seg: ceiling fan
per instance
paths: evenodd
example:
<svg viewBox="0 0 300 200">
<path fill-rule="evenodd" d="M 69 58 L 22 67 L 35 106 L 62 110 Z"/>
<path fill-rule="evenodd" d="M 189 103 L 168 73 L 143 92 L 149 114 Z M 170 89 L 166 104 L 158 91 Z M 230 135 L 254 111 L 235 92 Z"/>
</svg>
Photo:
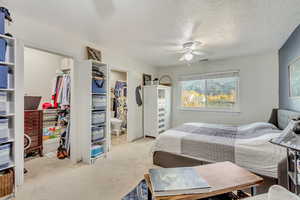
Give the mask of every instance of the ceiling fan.
<svg viewBox="0 0 300 200">
<path fill-rule="evenodd" d="M 180 57 L 179 61 L 186 61 L 188 62 L 192 60 L 196 56 L 202 56 L 202 57 L 206 55 L 204 52 L 197 50 L 197 47 L 201 45 L 202 43 L 198 41 L 190 41 L 183 44 L 182 47 L 181 53 L 184 54 Z"/>
</svg>

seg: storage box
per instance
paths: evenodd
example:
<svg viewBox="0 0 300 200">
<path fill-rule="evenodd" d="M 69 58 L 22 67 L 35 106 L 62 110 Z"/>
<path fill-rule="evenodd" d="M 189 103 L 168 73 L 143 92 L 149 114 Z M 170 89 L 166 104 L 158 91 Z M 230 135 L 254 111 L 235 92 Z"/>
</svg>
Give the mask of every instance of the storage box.
<svg viewBox="0 0 300 200">
<path fill-rule="evenodd" d="M 0 114 L 2 115 L 6 115 L 12 113 L 13 113 L 13 103 L 11 102 L 0 102 Z"/>
<path fill-rule="evenodd" d="M 106 115 L 105 111 L 95 111 L 97 112 L 92 112 L 92 124 L 101 124 L 105 122 Z"/>
<path fill-rule="evenodd" d="M 106 107 L 106 96 L 100 95 L 93 95 L 92 100 L 92 105 L 93 109 L 105 109 Z"/>
<path fill-rule="evenodd" d="M 0 91 L 0 102 L 7 102 L 8 98 L 7 97 L 7 92 L 3 91 Z"/>
<path fill-rule="evenodd" d="M 7 92 L 0 91 L 0 114 L 5 115 L 9 113 L 13 113 L 13 103 L 9 101 L 8 100 L 8 96 Z"/>
<path fill-rule="evenodd" d="M 8 67 L 6 66 L 0 65 L 0 88 L 5 89 L 7 89 L 7 85 L 8 71 Z"/>
<path fill-rule="evenodd" d="M 91 149 L 91 157 L 94 158 L 98 156 L 99 156 L 104 153 L 104 146 L 102 145 L 93 145 Z"/>
<path fill-rule="evenodd" d="M 0 129 L 3 128 L 8 128 L 9 126 L 8 127 L 8 122 L 9 122 L 7 118 L 0 118 Z"/>
<path fill-rule="evenodd" d="M 92 79 L 92 93 L 106 93 L 105 85 L 105 81 L 104 79 L 100 80 L 96 79 Z"/>
<path fill-rule="evenodd" d="M 3 144 L 5 145 L 0 145 L 0 168 L 3 168 L 9 166 L 10 160 L 10 154 L 11 144 Z"/>
<path fill-rule="evenodd" d="M 14 63 L 14 48 L 10 45 L 6 45 L 5 60 L 7 62 Z"/>
<path fill-rule="evenodd" d="M 5 13 L 1 11 L 0 12 L 0 34 L 4 35 L 5 33 Z"/>
<path fill-rule="evenodd" d="M 13 193 L 14 183 L 14 173 L 12 169 L 10 169 L 0 172 L 0 198 L 5 197 Z"/>
<path fill-rule="evenodd" d="M 7 88 L 10 89 L 14 89 L 14 77 L 12 73 L 8 73 L 7 78 Z"/>
<path fill-rule="evenodd" d="M 0 61 L 5 62 L 6 53 L 6 49 L 7 43 L 5 39 L 0 38 Z"/>
<path fill-rule="evenodd" d="M 100 140 L 104 138 L 104 129 L 106 128 L 102 127 L 92 127 L 92 141 L 96 141 Z"/>
<path fill-rule="evenodd" d="M 7 142 L 9 138 L 9 129 L 7 128 L 0 128 L 0 142 Z"/>
</svg>

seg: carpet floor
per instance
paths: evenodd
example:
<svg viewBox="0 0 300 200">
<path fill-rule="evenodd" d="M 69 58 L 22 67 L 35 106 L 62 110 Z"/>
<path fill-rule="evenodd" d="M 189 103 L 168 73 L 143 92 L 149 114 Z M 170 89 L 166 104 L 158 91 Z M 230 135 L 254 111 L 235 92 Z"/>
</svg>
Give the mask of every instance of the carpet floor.
<svg viewBox="0 0 300 200">
<path fill-rule="evenodd" d="M 118 200 L 132 190 L 143 178 L 144 173 L 148 171 L 149 168 L 153 168 L 152 162 L 151 149 L 153 139 L 146 138 L 130 143 L 125 143 L 114 146 L 106 159 L 100 159 L 93 165 L 78 164 L 74 165 L 69 160 L 59 160 L 54 157 L 52 158 L 47 157 L 32 159 L 24 164 L 28 172 L 25 176 L 25 183 L 17 192 L 17 200 Z"/>
</svg>

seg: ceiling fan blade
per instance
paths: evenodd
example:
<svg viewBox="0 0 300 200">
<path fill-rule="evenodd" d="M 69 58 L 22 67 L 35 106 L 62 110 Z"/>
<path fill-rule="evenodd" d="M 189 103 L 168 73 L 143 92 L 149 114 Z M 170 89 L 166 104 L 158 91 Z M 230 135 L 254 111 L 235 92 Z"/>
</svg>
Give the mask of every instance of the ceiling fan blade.
<svg viewBox="0 0 300 200">
<path fill-rule="evenodd" d="M 201 26 L 201 22 L 200 21 L 196 21 L 194 24 L 192 33 L 191 38 L 192 41 L 197 41 L 197 35 L 199 34 L 200 26 Z"/>
<path fill-rule="evenodd" d="M 192 54 L 199 56 L 203 56 L 206 55 L 204 52 L 198 51 L 192 51 Z"/>
<path fill-rule="evenodd" d="M 184 61 L 185 59 L 185 55 L 181 55 L 183 56 L 178 60 L 180 61 Z"/>
</svg>

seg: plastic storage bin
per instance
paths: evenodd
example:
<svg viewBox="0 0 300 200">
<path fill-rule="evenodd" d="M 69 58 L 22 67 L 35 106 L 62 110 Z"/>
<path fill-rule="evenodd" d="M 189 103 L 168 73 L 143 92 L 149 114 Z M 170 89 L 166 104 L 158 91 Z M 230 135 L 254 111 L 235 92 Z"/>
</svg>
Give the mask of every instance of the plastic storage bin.
<svg viewBox="0 0 300 200">
<path fill-rule="evenodd" d="M 0 142 L 6 142 L 9 138 L 9 132 L 8 123 L 8 119 L 4 118 L 3 118 L 1 119 L 0 120 Z"/>
<path fill-rule="evenodd" d="M 0 118 L 0 129 L 3 128 L 8 128 L 8 119 L 6 118 Z"/>
<path fill-rule="evenodd" d="M 9 129 L 7 128 L 0 128 L 0 142 L 7 142 L 9 138 Z"/>
<path fill-rule="evenodd" d="M 7 97 L 7 92 L 1 92 L 0 90 L 0 114 L 4 115 L 8 113 L 9 111 L 9 105 L 10 105 L 8 101 L 7 103 L 8 98 Z"/>
<path fill-rule="evenodd" d="M 95 111 L 97 112 L 92 112 L 92 124 L 101 124 L 105 122 L 106 114 L 104 111 Z"/>
<path fill-rule="evenodd" d="M 10 89 L 14 89 L 14 77 L 12 73 L 8 72 L 7 81 L 7 88 Z"/>
<path fill-rule="evenodd" d="M 6 66 L 0 65 L 0 88 L 5 89 L 7 89 L 7 85 L 8 81 L 7 82 L 8 78 L 7 80 L 8 76 L 8 67 Z"/>
<path fill-rule="evenodd" d="M 91 149 L 91 157 L 94 158 L 98 156 L 99 156 L 104 153 L 104 146 L 102 145 L 93 145 Z"/>
<path fill-rule="evenodd" d="M 104 139 L 104 127 L 92 127 L 92 141 L 98 141 Z"/>
<path fill-rule="evenodd" d="M 106 93 L 105 84 L 105 80 L 92 79 L 92 93 Z"/>
<path fill-rule="evenodd" d="M 6 49 L 7 43 L 5 39 L 0 38 L 0 61 L 5 62 L 6 54 Z"/>
<path fill-rule="evenodd" d="M 106 96 L 100 95 L 93 95 L 92 100 L 92 105 L 93 109 L 105 109 L 106 107 Z"/>
<path fill-rule="evenodd" d="M 10 160 L 10 154 L 11 144 L 3 144 L 5 145 L 0 145 L 0 168 L 3 168 L 9 166 Z"/>
<path fill-rule="evenodd" d="M 5 33 L 5 13 L 1 11 L 0 12 L 0 34 L 4 35 Z"/>
</svg>

